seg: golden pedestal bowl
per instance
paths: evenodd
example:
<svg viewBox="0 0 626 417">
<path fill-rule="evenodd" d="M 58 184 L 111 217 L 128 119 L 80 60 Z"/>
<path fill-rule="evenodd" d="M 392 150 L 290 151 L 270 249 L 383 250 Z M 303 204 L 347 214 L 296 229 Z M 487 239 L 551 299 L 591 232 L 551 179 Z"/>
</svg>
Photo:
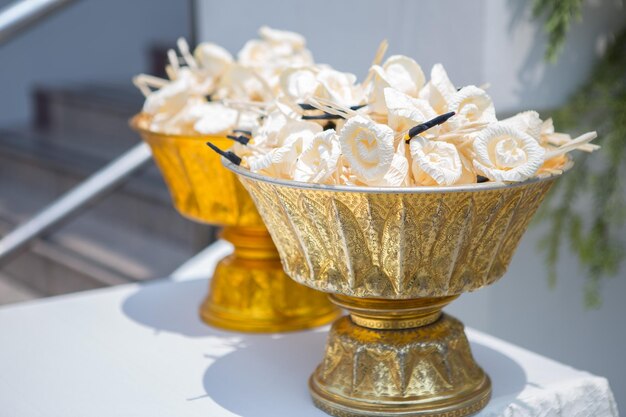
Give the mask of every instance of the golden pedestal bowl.
<svg viewBox="0 0 626 417">
<path fill-rule="evenodd" d="M 189 136 L 160 134 L 146 129 L 147 121 L 143 115 L 137 115 L 130 124 L 140 132 L 143 139 L 151 148 L 153 157 L 165 180 L 176 208 L 183 216 L 199 222 L 224 226 L 220 236 L 234 245 L 234 253 L 219 262 L 211 280 L 208 295 L 200 308 L 200 316 L 208 324 L 228 330 L 251 332 L 280 332 L 310 328 L 328 323 L 338 316 L 339 310 L 330 302 L 325 294 L 294 282 L 284 272 L 275 246 L 249 195 L 232 173 L 222 167 L 219 156 L 206 147 L 206 142 L 210 141 L 226 150 L 233 142 L 224 137 Z"/>
<path fill-rule="evenodd" d="M 382 188 L 314 185 L 274 179 L 252 173 L 223 160 L 224 164 L 238 175 L 255 202 L 273 237 L 288 275 L 298 282 L 328 293 L 335 304 L 349 311 L 349 316 L 338 319 L 330 330 L 324 358 L 308 381 L 313 400 L 319 408 L 334 416 L 464 416 L 476 413 L 488 403 L 491 392 L 490 379 L 474 361 L 461 321 L 440 312 L 442 308 L 464 292 L 473 291 L 496 281 L 504 274 L 519 241 L 536 210 L 556 177 L 532 180 L 514 185 L 486 183 L 463 187 Z"/>
</svg>

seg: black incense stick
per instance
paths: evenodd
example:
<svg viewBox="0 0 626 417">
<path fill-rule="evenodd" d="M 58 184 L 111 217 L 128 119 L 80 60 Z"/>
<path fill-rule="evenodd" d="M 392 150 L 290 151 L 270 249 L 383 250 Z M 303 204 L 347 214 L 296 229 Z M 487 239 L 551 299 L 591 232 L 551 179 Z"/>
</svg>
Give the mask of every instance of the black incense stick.
<svg viewBox="0 0 626 417">
<path fill-rule="evenodd" d="M 234 153 L 230 151 L 223 151 L 219 148 L 210 142 L 205 143 L 212 149 L 216 152 L 224 157 L 236 165 L 240 165 L 242 160 L 241 158 Z"/>
<path fill-rule="evenodd" d="M 408 133 L 409 141 L 408 139 L 407 144 L 410 140 L 410 139 L 437 125 L 439 125 L 445 122 L 450 118 L 455 115 L 455 112 L 449 112 L 444 114 L 443 114 L 436 117 L 421 124 L 415 126 L 410 129 Z"/>
<path fill-rule="evenodd" d="M 239 143 L 243 145 L 247 145 L 251 139 L 250 137 L 242 135 L 238 136 L 232 135 L 227 135 L 226 137 Z"/>
<path fill-rule="evenodd" d="M 304 103 L 299 103 L 298 105 L 304 110 L 319 110 L 318 108 L 312 105 Z M 352 110 L 357 110 L 362 108 L 366 106 L 368 104 L 360 104 L 362 105 L 358 105 L 352 106 L 349 108 Z"/>
</svg>

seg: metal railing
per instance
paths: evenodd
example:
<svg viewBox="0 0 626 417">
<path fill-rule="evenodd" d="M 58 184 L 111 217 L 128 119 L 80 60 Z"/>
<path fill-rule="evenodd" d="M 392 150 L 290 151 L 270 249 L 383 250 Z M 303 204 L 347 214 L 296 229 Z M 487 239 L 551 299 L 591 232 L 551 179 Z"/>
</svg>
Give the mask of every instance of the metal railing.
<svg viewBox="0 0 626 417">
<path fill-rule="evenodd" d="M 11 38 L 22 30 L 35 23 L 61 8 L 74 2 L 77 0 L 21 0 L 13 3 L 0 9 L 0 45 L 7 42 Z"/>
<path fill-rule="evenodd" d="M 38 213 L 34 217 L 18 227 L 0 240 L 0 266 L 9 261 L 15 255 L 26 248 L 38 237 L 60 225 L 121 184 L 133 174 L 145 166 L 151 159 L 151 154 L 148 146 L 144 144 L 139 144 L 97 172 Z M 0 45 L 26 27 L 75 0 L 21 0 L 0 10 Z"/>
</svg>

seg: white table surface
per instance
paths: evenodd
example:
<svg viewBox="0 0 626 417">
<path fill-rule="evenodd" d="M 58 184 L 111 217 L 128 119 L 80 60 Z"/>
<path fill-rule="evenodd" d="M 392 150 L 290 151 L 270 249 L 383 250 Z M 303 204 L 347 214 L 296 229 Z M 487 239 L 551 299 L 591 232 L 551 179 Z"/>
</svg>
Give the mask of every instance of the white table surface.
<svg viewBox="0 0 626 417">
<path fill-rule="evenodd" d="M 181 281 L 163 280 L 143 285 L 127 285 L 24 303 L 0 308 L 0 417 L 168 416 L 323 417 L 327 415 L 313 407 L 308 395 L 307 378 L 322 357 L 327 328 L 279 335 L 246 335 L 219 331 L 204 325 L 197 317 L 197 308 L 207 289 L 207 281 L 201 278 Z M 606 379 L 577 370 L 474 330 L 467 329 L 475 358 L 492 378 L 494 398 L 478 416 L 602 417 L 619 415 Z M 221 245 L 220 253 L 229 250 Z"/>
</svg>

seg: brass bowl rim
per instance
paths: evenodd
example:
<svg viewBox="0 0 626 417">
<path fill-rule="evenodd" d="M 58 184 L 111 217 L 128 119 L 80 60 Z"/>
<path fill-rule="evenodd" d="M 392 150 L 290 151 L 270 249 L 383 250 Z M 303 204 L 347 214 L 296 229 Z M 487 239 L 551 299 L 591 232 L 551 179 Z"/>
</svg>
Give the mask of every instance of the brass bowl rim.
<svg viewBox="0 0 626 417">
<path fill-rule="evenodd" d="M 226 132 L 222 135 L 182 134 L 172 134 L 149 129 L 141 126 L 141 122 L 149 116 L 145 112 L 140 112 L 130 118 L 129 123 L 131 128 L 138 132 L 158 136 L 164 139 L 189 140 L 195 140 L 218 139 L 222 140 L 226 138 Z"/>
<path fill-rule="evenodd" d="M 221 159 L 223 166 L 238 175 L 247 178 L 258 181 L 292 188 L 322 191 L 339 192 L 379 194 L 417 194 L 471 192 L 488 191 L 506 189 L 525 186 L 531 184 L 547 181 L 561 176 L 574 165 L 572 158 L 567 154 L 567 161 L 560 174 L 547 174 L 531 178 L 522 182 L 513 183 L 493 182 L 478 183 L 470 185 L 444 186 L 389 187 L 359 186 L 335 185 L 328 185 L 295 181 L 275 178 L 265 175 L 254 173 L 243 167 L 234 164 L 222 156 Z"/>
</svg>

